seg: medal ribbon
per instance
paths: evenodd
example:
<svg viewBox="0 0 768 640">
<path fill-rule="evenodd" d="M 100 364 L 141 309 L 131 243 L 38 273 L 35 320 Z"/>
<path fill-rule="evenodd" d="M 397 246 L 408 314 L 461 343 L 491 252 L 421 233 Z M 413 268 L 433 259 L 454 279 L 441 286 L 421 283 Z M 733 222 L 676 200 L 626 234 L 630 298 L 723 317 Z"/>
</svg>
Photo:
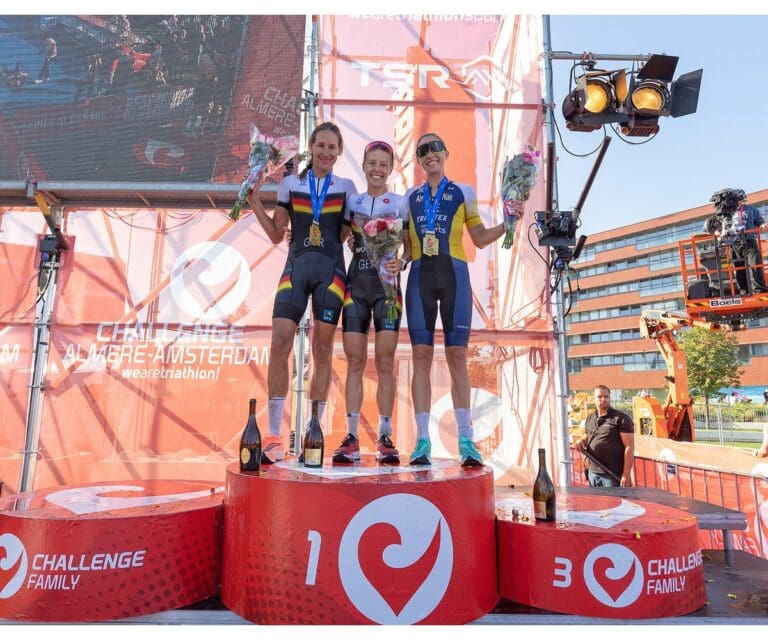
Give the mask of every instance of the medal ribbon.
<svg viewBox="0 0 768 640">
<path fill-rule="evenodd" d="M 313 223 L 318 225 L 331 180 L 331 173 L 328 173 L 325 177 L 319 196 L 318 197 L 314 173 L 311 168 L 308 173 L 309 184 L 311 203 L 313 214 Z"/>
<path fill-rule="evenodd" d="M 435 221 L 439 208 L 443 193 L 449 182 L 447 177 L 443 177 L 438 185 L 437 191 L 434 199 L 431 198 L 431 192 L 429 183 L 425 182 L 423 186 L 424 198 L 424 210 L 426 221 L 426 231 L 429 233 L 435 233 Z"/>
</svg>

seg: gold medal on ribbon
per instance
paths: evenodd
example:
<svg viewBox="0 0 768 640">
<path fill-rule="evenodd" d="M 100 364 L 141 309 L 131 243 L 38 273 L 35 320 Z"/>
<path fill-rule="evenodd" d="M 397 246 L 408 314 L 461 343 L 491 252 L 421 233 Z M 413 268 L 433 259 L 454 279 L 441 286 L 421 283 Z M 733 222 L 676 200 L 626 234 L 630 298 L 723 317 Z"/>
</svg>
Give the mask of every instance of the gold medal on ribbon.
<svg viewBox="0 0 768 640">
<path fill-rule="evenodd" d="M 321 246 L 322 238 L 321 233 L 320 226 L 318 222 L 312 222 L 309 233 L 309 241 L 311 246 L 317 247 Z"/>
<path fill-rule="evenodd" d="M 425 256 L 438 256 L 438 242 L 436 236 L 434 232 L 426 232 L 423 239 L 423 252 Z"/>
</svg>

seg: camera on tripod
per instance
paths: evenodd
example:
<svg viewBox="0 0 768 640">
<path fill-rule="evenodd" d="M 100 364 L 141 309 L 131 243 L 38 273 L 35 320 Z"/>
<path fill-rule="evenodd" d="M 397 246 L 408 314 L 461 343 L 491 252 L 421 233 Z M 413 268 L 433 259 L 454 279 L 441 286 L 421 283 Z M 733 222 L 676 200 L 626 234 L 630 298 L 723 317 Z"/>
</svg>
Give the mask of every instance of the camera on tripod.
<svg viewBox="0 0 768 640">
<path fill-rule="evenodd" d="M 745 221 L 740 205 L 746 200 L 746 193 L 741 189 L 733 189 L 727 188 L 714 193 L 710 199 L 714 204 L 715 214 L 711 216 L 705 221 L 704 228 L 705 232 L 714 235 L 722 244 L 731 244 L 740 239 L 746 228 Z"/>
</svg>

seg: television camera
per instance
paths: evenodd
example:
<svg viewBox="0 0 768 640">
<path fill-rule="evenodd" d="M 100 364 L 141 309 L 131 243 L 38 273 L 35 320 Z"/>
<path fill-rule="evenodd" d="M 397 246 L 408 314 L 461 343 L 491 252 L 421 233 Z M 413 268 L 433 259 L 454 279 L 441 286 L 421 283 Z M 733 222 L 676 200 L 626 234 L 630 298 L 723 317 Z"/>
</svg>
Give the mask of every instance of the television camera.
<svg viewBox="0 0 768 640">
<path fill-rule="evenodd" d="M 704 232 L 715 236 L 717 242 L 728 245 L 732 245 L 744 239 L 743 234 L 746 228 L 745 221 L 741 208 L 741 204 L 746 201 L 746 193 L 741 189 L 726 188 L 714 193 L 710 199 L 714 204 L 715 213 L 704 222 Z"/>
<path fill-rule="evenodd" d="M 580 215 L 587 197 L 611 140 L 610 136 L 605 136 L 599 148 L 595 162 L 576 205 L 572 211 L 554 211 L 553 200 L 554 144 L 549 142 L 547 155 L 546 178 L 547 191 L 546 196 L 546 209 L 535 213 L 536 229 L 539 245 L 551 247 L 554 254 L 552 266 L 555 271 L 563 271 L 568 269 L 570 261 L 577 259 L 587 238 L 584 234 L 576 238 L 577 229 L 580 225 Z"/>
</svg>

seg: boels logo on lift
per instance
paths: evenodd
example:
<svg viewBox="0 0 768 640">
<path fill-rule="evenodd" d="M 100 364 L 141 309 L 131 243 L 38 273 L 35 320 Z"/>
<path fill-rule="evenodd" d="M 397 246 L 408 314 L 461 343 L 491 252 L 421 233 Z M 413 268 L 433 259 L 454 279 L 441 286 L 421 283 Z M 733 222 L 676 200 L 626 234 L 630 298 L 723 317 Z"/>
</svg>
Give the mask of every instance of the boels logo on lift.
<svg viewBox="0 0 768 640">
<path fill-rule="evenodd" d="M 739 306 L 743 304 L 742 298 L 738 297 L 730 298 L 714 299 L 709 301 L 711 308 L 717 308 L 735 306 Z"/>
</svg>

